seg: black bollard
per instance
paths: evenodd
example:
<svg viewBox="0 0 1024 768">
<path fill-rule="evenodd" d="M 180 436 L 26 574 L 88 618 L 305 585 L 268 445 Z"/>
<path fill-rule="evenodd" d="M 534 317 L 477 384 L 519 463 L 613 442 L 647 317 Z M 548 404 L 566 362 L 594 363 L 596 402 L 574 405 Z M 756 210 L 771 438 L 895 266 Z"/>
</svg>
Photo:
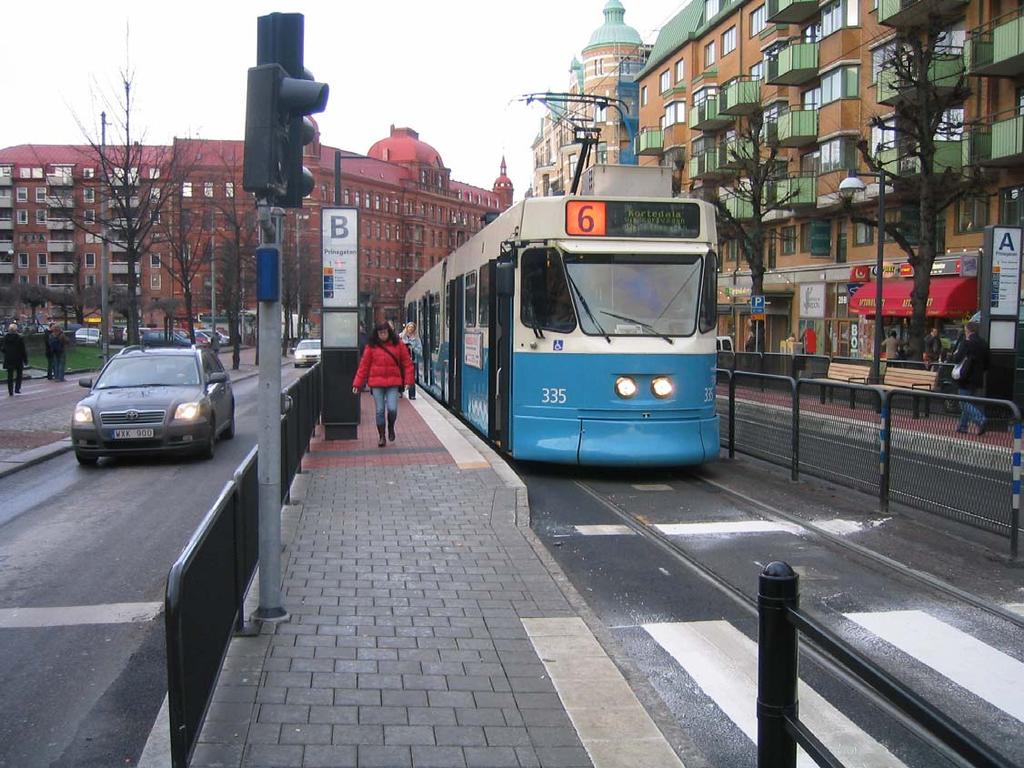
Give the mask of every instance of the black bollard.
<svg viewBox="0 0 1024 768">
<path fill-rule="evenodd" d="M 758 653 L 758 698 L 757 705 L 758 727 L 757 768 L 795 768 L 797 743 L 786 727 L 787 718 L 796 720 L 798 713 L 797 685 L 798 677 L 798 637 L 796 627 L 787 619 L 787 612 L 799 606 L 798 576 L 787 563 L 776 561 L 765 566 L 759 578 L 758 611 L 759 618 Z"/>
</svg>

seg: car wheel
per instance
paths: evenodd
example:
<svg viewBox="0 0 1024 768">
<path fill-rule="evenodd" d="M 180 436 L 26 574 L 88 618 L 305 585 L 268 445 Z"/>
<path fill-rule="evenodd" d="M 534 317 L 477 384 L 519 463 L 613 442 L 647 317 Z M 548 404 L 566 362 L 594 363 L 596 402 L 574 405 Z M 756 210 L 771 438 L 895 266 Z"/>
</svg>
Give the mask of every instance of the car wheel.
<svg viewBox="0 0 1024 768">
<path fill-rule="evenodd" d="M 232 410 L 231 416 L 227 426 L 226 427 L 223 434 L 223 438 L 227 440 L 233 439 L 235 435 L 235 421 L 234 410 Z"/>
<path fill-rule="evenodd" d="M 216 437 L 216 426 L 215 421 L 211 418 L 210 424 L 209 437 L 206 443 L 201 450 L 200 456 L 204 459 L 208 460 L 214 458 Z"/>
<path fill-rule="evenodd" d="M 88 456 L 78 452 L 76 452 L 75 455 L 77 461 L 80 465 L 87 466 L 93 466 L 97 465 L 98 457 Z"/>
</svg>

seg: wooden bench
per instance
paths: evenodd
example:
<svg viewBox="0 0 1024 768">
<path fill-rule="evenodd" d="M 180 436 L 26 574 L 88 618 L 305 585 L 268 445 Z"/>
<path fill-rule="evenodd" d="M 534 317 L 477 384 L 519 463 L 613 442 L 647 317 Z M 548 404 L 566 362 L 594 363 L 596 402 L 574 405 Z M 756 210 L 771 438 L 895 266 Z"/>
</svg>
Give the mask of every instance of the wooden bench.
<svg viewBox="0 0 1024 768">
<path fill-rule="evenodd" d="M 938 371 L 922 370 L 922 369 L 887 366 L 883 379 L 883 387 L 890 388 L 923 389 L 933 391 L 937 390 L 938 380 Z"/>
<path fill-rule="evenodd" d="M 826 374 L 826 378 L 851 383 L 859 383 L 866 384 L 870 374 L 870 368 L 856 364 L 851 364 L 830 362 Z"/>
</svg>

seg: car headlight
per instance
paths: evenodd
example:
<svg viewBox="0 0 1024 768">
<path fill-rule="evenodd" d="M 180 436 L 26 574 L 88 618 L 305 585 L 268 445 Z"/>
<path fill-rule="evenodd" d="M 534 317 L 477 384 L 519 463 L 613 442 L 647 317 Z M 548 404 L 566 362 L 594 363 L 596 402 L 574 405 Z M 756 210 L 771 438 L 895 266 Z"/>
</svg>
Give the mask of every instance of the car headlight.
<svg viewBox="0 0 1024 768">
<path fill-rule="evenodd" d="M 656 398 L 663 399 L 672 395 L 674 390 L 674 385 L 671 379 L 665 376 L 656 376 L 651 383 L 651 389 L 652 393 Z"/>
<path fill-rule="evenodd" d="M 177 405 L 174 415 L 174 420 L 182 420 L 189 421 L 197 419 L 201 412 L 201 406 L 199 402 L 188 402 Z"/>
<path fill-rule="evenodd" d="M 634 397 L 638 390 L 635 380 L 627 376 L 619 376 L 615 382 L 615 390 L 618 396 L 622 398 L 627 399 Z"/>
<path fill-rule="evenodd" d="M 73 416 L 73 422 L 80 425 L 91 424 L 93 423 L 93 412 L 90 406 L 78 404 L 75 408 Z"/>
</svg>

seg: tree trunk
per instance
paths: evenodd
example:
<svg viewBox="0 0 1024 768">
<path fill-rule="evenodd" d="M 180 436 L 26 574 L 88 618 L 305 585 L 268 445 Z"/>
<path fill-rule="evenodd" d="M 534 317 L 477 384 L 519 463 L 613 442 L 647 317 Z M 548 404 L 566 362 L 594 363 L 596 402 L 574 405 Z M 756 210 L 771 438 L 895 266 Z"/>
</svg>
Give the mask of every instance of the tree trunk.
<svg viewBox="0 0 1024 768">
<path fill-rule="evenodd" d="M 187 287 L 183 292 L 186 311 L 189 335 L 192 344 L 196 344 L 193 311 L 193 297 L 190 287 Z"/>
<path fill-rule="evenodd" d="M 937 233 L 937 215 L 935 200 L 935 190 L 930 178 L 923 178 L 920 189 L 919 210 L 920 214 L 919 235 L 919 243 L 916 252 L 916 259 L 911 262 L 914 269 L 911 303 L 912 310 L 910 326 L 909 357 L 914 360 L 922 360 L 924 341 L 927 330 L 927 308 L 930 289 L 931 271 L 935 256 Z"/>
</svg>

